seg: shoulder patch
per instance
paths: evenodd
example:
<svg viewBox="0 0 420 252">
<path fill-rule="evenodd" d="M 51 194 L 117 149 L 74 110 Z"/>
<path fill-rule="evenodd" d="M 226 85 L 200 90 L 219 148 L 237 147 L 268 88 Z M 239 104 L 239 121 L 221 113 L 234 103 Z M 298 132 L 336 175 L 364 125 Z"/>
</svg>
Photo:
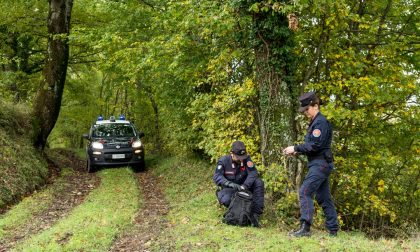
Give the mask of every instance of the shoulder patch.
<svg viewBox="0 0 420 252">
<path fill-rule="evenodd" d="M 316 130 L 313 130 L 312 134 L 314 137 L 318 137 L 321 136 L 321 130 L 319 129 L 314 129 Z"/>
<path fill-rule="evenodd" d="M 222 167 L 222 165 L 218 165 L 217 169 L 220 170 Z"/>
</svg>

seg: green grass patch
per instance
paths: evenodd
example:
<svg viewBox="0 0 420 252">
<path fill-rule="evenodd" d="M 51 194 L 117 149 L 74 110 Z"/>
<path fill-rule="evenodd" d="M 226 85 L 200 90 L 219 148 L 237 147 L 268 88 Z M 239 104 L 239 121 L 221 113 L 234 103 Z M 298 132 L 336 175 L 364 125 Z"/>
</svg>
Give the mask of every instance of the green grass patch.
<svg viewBox="0 0 420 252">
<path fill-rule="evenodd" d="M 32 221 L 33 217 L 37 214 L 40 213 L 48 208 L 52 202 L 54 195 L 60 194 L 60 192 L 64 189 L 67 176 L 71 175 L 73 171 L 69 169 L 63 169 L 60 178 L 57 179 L 54 184 L 45 189 L 38 192 L 30 196 L 23 199 L 20 203 L 16 205 L 12 208 L 5 214 L 0 217 L 0 240 L 4 239 L 14 234 L 19 231 L 19 227 L 24 226 L 28 222 Z"/>
<path fill-rule="evenodd" d="M 104 169 L 97 173 L 101 180 L 101 185 L 90 193 L 83 203 L 77 207 L 70 213 L 68 217 L 60 221 L 50 229 L 35 236 L 19 245 L 16 250 L 21 251 L 105 251 L 111 246 L 114 239 L 118 234 L 128 228 L 132 225 L 132 220 L 139 208 L 139 192 L 137 182 L 131 169 L 127 168 L 119 168 L 115 169 Z"/>
<path fill-rule="evenodd" d="M 167 198 L 171 206 L 171 210 L 167 217 L 170 227 L 158 240 L 154 248 L 156 251 L 165 250 L 209 251 L 418 251 L 420 247 L 420 242 L 415 240 L 370 240 L 360 233 L 339 232 L 338 238 L 329 237 L 324 230 L 315 230 L 310 238 L 295 239 L 287 236 L 288 230 L 284 230 L 275 223 L 270 223 L 263 217 L 263 228 L 237 227 L 226 225 L 221 222 L 221 218 L 226 209 L 218 205 L 215 193 L 216 188 L 212 181 L 212 177 L 215 166 L 198 159 L 187 157 L 173 157 L 160 160 L 159 165 L 153 167 L 153 173 L 164 178 Z"/>
</svg>

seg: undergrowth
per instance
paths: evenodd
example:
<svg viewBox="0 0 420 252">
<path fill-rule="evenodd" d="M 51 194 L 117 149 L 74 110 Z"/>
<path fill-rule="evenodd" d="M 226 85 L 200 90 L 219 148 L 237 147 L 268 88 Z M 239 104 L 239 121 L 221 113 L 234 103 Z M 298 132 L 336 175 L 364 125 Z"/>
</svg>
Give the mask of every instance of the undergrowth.
<svg viewBox="0 0 420 252">
<path fill-rule="evenodd" d="M 46 163 L 38 152 L 33 147 L 31 141 L 31 131 L 29 109 L 23 105 L 14 105 L 0 101 L 0 192 L 0 211 L 9 205 L 20 200 L 23 197 L 43 185 L 48 177 L 48 169 Z"/>
</svg>

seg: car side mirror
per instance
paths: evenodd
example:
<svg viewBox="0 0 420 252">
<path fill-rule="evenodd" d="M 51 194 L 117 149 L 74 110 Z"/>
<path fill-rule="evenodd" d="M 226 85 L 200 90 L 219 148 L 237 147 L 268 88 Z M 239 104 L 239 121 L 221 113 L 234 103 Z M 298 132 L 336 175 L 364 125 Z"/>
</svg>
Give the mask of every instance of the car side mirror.
<svg viewBox="0 0 420 252">
<path fill-rule="evenodd" d="M 89 139 L 89 134 L 83 134 L 83 138 L 85 139 Z"/>
<path fill-rule="evenodd" d="M 139 137 L 140 138 L 141 138 L 145 136 L 144 132 L 140 132 L 138 133 Z"/>
</svg>

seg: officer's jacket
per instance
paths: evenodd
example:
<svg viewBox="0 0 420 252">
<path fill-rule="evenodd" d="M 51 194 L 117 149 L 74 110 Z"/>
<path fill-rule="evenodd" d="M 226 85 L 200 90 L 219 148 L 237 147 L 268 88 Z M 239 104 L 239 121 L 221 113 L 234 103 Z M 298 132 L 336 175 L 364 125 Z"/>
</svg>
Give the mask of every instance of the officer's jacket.
<svg viewBox="0 0 420 252">
<path fill-rule="evenodd" d="M 230 181 L 250 188 L 258 176 L 257 170 L 255 166 L 249 167 L 247 166 L 247 162 L 249 161 L 253 162 L 249 156 L 239 165 L 232 161 L 231 155 L 227 155 L 222 157 L 218 161 L 217 166 L 214 174 L 213 179 L 216 185 L 222 186 L 225 182 Z"/>
<path fill-rule="evenodd" d="M 332 140 L 332 128 L 330 122 L 319 111 L 318 113 L 309 125 L 307 129 L 307 133 L 305 136 L 305 141 L 303 144 L 295 145 L 294 148 L 299 153 L 307 155 L 309 161 L 317 159 L 324 159 L 328 161 L 328 162 L 332 162 L 331 142 Z"/>
</svg>

